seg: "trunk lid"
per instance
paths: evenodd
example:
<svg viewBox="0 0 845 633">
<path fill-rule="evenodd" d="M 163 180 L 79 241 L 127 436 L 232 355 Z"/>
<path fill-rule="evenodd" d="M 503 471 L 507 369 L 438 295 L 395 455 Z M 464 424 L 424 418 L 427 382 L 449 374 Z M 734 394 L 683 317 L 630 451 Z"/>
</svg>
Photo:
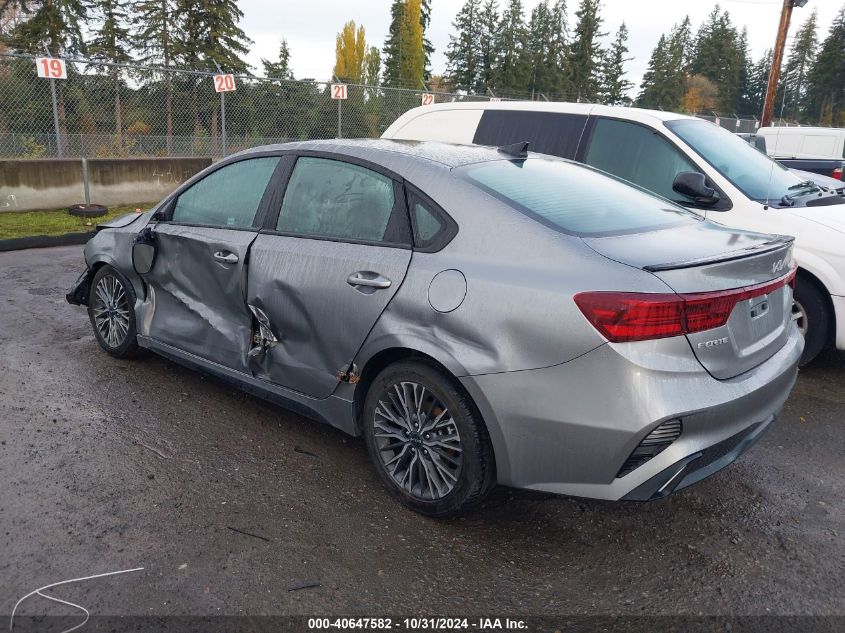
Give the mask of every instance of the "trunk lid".
<svg viewBox="0 0 845 633">
<path fill-rule="evenodd" d="M 728 379 L 751 369 L 768 359 L 786 343 L 791 325 L 792 290 L 790 285 L 766 288 L 792 271 L 792 248 L 793 238 L 740 231 L 705 222 L 693 225 L 643 233 L 606 237 L 582 238 L 592 249 L 610 259 L 651 272 L 662 280 L 676 293 L 693 302 L 719 300 L 736 294 L 723 292 L 741 289 L 748 290 L 733 307 L 725 325 L 685 335 L 700 363 L 717 379 Z"/>
</svg>

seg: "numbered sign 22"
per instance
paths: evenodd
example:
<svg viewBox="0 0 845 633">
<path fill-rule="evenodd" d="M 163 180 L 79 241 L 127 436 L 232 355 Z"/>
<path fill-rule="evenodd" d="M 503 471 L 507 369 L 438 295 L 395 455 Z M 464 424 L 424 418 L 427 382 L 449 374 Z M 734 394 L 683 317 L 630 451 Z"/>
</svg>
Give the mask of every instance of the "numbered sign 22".
<svg viewBox="0 0 845 633">
<path fill-rule="evenodd" d="M 65 60 L 56 58 L 38 57 L 35 59 L 38 77 L 42 78 L 59 79 L 66 79 L 67 77 Z"/>
<path fill-rule="evenodd" d="M 331 98 L 337 100 L 347 100 L 347 84 L 331 84 Z"/>
<path fill-rule="evenodd" d="M 232 74 L 219 74 L 214 76 L 214 83 L 216 93 L 235 91 L 236 89 L 234 77 Z"/>
<path fill-rule="evenodd" d="M 434 95 L 430 93 L 423 93 L 422 95 L 421 104 L 422 106 L 426 106 L 430 105 L 434 103 Z"/>
</svg>

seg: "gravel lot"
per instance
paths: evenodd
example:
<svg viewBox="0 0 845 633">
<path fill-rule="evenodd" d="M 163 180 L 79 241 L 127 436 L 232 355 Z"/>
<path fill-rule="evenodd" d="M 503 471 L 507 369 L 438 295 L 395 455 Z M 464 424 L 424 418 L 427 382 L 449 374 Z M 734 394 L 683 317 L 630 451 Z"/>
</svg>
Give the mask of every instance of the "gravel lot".
<svg viewBox="0 0 845 633">
<path fill-rule="evenodd" d="M 223 383 L 154 356 L 120 362 L 99 351 L 83 309 L 66 305 L 63 295 L 83 267 L 81 246 L 0 254 L 0 614 L 8 614 L 19 597 L 38 587 L 58 580 L 141 566 L 145 571 L 68 587 L 55 593 L 101 614 L 291 614 L 310 615 L 457 614 L 845 614 L 845 355 L 831 354 L 802 374 L 780 420 L 742 460 L 701 484 L 662 501 L 645 504 L 590 501 L 498 488 L 480 511 L 459 520 L 429 521 L 391 502 L 368 464 L 362 442 L 236 391 Z M 50 602 L 27 602 L 23 613 L 51 612 Z"/>
</svg>

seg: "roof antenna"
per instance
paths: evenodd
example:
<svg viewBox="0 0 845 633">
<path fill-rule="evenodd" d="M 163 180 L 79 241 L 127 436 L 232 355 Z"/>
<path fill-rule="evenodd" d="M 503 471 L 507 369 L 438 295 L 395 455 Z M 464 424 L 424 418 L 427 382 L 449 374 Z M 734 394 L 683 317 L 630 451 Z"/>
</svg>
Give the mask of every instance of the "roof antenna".
<svg viewBox="0 0 845 633">
<path fill-rule="evenodd" d="M 516 158 L 524 159 L 528 157 L 529 141 L 524 141 L 508 145 L 501 146 L 497 148 L 497 152 Z"/>
</svg>

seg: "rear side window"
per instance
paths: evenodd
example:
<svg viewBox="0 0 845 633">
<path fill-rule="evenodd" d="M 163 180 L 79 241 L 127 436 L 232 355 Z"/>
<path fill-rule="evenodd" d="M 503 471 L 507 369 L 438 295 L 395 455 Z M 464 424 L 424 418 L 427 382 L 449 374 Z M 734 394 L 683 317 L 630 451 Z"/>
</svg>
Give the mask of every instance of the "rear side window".
<svg viewBox="0 0 845 633">
<path fill-rule="evenodd" d="M 638 185 L 670 200 L 689 202 L 687 197 L 673 191 L 672 186 L 674 179 L 678 173 L 688 171 L 700 171 L 663 137 L 646 127 L 628 122 L 605 119 L 597 119 L 591 138 L 589 148 L 585 158 L 586 163 L 601 170 Z"/>
<path fill-rule="evenodd" d="M 456 172 L 485 191 L 509 204 L 514 208 L 550 227 L 565 233 L 583 236 L 595 236 L 642 232 L 702 221 L 692 212 L 593 170 L 571 163 L 549 159 L 531 158 L 526 160 L 494 161 L 459 168 Z"/>
<path fill-rule="evenodd" d="M 235 228 L 251 227 L 257 211 L 270 179 L 279 161 L 279 157 L 264 157 L 239 161 L 223 167 L 213 172 L 183 192 L 176 201 L 171 219 L 175 222 Z"/>
<path fill-rule="evenodd" d="M 486 110 L 482 116 L 472 143 L 483 145 L 500 146 L 525 141 L 529 141 L 529 149 L 535 152 L 549 154 L 565 158 L 574 158 L 587 118 L 583 115 L 561 113 L 496 110 Z"/>
<path fill-rule="evenodd" d="M 286 190 L 277 223 L 277 230 L 283 233 L 355 241 L 407 243 L 407 220 L 399 227 L 400 214 L 394 213 L 395 199 L 393 179 L 361 166 L 336 160 L 301 156 L 297 161 Z"/>
<path fill-rule="evenodd" d="M 435 204 L 424 196 L 411 189 L 408 194 L 408 203 L 411 216 L 414 239 L 414 243 L 416 250 L 424 252 L 436 252 L 440 250 L 450 242 L 457 232 L 458 228 L 454 220 Z"/>
</svg>

